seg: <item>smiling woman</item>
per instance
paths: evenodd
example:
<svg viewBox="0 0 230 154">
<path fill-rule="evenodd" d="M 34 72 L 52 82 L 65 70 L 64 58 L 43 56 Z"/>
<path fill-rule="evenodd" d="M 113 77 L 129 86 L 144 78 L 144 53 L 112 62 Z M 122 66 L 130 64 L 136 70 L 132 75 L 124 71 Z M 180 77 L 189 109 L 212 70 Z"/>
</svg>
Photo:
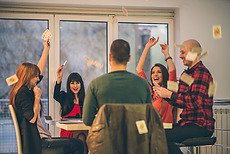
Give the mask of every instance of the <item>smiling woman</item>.
<svg viewBox="0 0 230 154">
<path fill-rule="evenodd" d="M 159 63 L 156 63 L 151 69 L 150 73 L 150 77 L 151 83 L 149 83 L 144 71 L 145 63 L 147 56 L 148 53 L 150 48 L 158 43 L 159 39 L 159 36 L 156 40 L 154 37 L 151 37 L 146 45 L 136 68 L 137 74 L 147 80 L 148 83 L 150 87 L 152 94 L 152 104 L 158 111 L 161 115 L 164 123 L 173 123 L 173 107 L 165 100 L 161 98 L 153 91 L 153 87 L 156 86 L 161 86 L 167 88 L 167 82 L 168 80 L 172 81 L 176 81 L 176 72 L 174 63 L 172 62 L 172 58 L 168 58 L 170 57 L 168 50 L 168 45 L 166 44 L 160 44 L 161 48 L 161 51 L 164 55 L 168 65 L 169 69 L 169 74 L 168 71 L 165 66 Z M 157 85 L 153 84 L 155 83 L 159 85 Z"/>
<path fill-rule="evenodd" d="M 71 118 L 75 117 L 77 118 L 82 117 L 82 111 L 85 94 L 85 90 L 83 81 L 81 75 L 77 73 L 71 73 L 68 77 L 66 86 L 67 88 L 67 92 L 63 91 L 61 91 L 61 84 L 63 73 L 63 66 L 65 65 L 62 65 L 58 68 L 57 73 L 57 80 L 54 91 L 54 98 L 61 106 L 61 116 L 63 119 L 66 118 L 71 117 Z M 85 153 L 87 150 L 85 141 L 87 135 L 87 131 L 76 131 L 61 129 L 60 136 L 61 137 L 67 137 L 71 138 L 76 135 L 77 137 L 78 138 L 82 140 L 85 145 Z"/>
</svg>

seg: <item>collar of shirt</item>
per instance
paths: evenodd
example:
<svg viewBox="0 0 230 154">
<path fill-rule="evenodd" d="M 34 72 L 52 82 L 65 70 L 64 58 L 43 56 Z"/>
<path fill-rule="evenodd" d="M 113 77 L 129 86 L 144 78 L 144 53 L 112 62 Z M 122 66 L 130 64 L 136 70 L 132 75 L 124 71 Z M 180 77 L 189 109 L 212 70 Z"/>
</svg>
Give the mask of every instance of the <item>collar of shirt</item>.
<svg viewBox="0 0 230 154">
<path fill-rule="evenodd" d="M 195 64 L 192 68 L 189 69 L 189 68 L 186 70 L 184 71 L 188 74 L 192 74 L 196 68 L 200 65 L 202 65 L 202 61 L 199 61 L 199 62 Z"/>
</svg>

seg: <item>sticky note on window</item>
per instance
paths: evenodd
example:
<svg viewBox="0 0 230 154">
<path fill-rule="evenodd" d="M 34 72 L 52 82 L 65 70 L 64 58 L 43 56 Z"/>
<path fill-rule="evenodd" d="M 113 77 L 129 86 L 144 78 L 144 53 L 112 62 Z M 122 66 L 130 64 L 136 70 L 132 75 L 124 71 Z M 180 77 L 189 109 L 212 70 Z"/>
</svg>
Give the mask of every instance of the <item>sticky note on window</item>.
<svg viewBox="0 0 230 154">
<path fill-rule="evenodd" d="M 186 73 L 183 73 L 180 78 L 181 80 L 190 86 L 194 81 L 194 78 L 190 76 Z"/>
<path fill-rule="evenodd" d="M 222 38 L 221 27 L 220 25 L 214 25 L 213 28 L 213 37 L 214 39 L 218 39 Z"/>
<path fill-rule="evenodd" d="M 18 82 L 18 76 L 17 78 L 16 74 L 15 74 L 11 76 L 6 79 L 6 81 L 8 85 L 9 86 L 17 82 Z"/>
<path fill-rule="evenodd" d="M 193 61 L 192 62 L 196 59 L 197 55 L 197 53 L 195 52 L 188 52 L 188 54 L 187 54 L 185 59 L 189 61 Z"/>
<path fill-rule="evenodd" d="M 148 130 L 146 124 L 144 120 L 139 120 L 141 121 L 136 121 L 136 124 L 139 134 L 143 134 L 148 133 Z"/>
<path fill-rule="evenodd" d="M 208 96 L 210 97 L 214 96 L 214 95 L 216 92 L 217 82 L 211 82 L 209 83 Z"/>
<path fill-rule="evenodd" d="M 179 91 L 178 90 L 178 83 L 173 81 L 167 81 L 167 89 L 171 90 L 175 92 Z"/>
</svg>

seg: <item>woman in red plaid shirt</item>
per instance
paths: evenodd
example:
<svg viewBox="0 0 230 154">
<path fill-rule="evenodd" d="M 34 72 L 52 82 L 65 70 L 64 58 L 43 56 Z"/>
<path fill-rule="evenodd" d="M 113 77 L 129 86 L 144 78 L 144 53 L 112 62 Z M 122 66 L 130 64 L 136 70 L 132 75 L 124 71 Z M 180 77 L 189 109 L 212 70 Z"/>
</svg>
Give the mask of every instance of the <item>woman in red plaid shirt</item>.
<svg viewBox="0 0 230 154">
<path fill-rule="evenodd" d="M 173 129 L 166 130 L 166 135 L 168 144 L 168 148 L 169 152 L 174 154 L 178 153 L 182 153 L 179 148 L 174 142 L 180 143 L 184 140 L 189 138 L 200 137 L 211 137 L 214 131 L 214 126 L 215 120 L 213 117 L 213 109 L 212 111 L 213 103 L 213 96 L 209 96 L 208 92 L 209 90 L 209 85 L 213 80 L 212 76 L 208 70 L 203 64 L 200 59 L 201 52 L 198 52 L 196 58 L 192 61 L 188 54 L 194 53 L 194 49 L 198 49 L 202 52 L 199 42 L 195 40 L 186 40 L 180 47 L 180 57 L 182 60 L 184 65 L 189 67 L 183 72 L 181 76 L 187 75 L 193 82 L 189 83 L 189 80 L 184 79 L 180 77 L 179 84 L 179 88 L 177 93 L 172 92 L 164 88 L 160 87 L 154 87 L 154 90 L 158 96 L 162 97 L 167 99 L 170 104 L 176 107 L 182 108 L 183 110 L 180 116 L 181 120 L 177 124 L 173 125 Z"/>
</svg>

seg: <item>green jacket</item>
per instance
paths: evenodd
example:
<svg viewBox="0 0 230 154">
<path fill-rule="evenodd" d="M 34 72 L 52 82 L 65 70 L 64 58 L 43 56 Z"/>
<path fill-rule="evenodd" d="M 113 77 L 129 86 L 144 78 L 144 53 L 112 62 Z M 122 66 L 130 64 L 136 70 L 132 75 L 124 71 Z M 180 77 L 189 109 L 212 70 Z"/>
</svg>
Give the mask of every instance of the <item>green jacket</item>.
<svg viewBox="0 0 230 154">
<path fill-rule="evenodd" d="M 92 125 L 87 138 L 87 143 L 90 153 L 97 154 L 167 154 L 168 152 L 166 138 L 162 120 L 157 110 L 150 104 L 104 104 L 100 109 Z M 143 134 L 139 134 L 136 123 L 136 121 L 140 121 L 144 120 L 146 124 L 148 132 Z"/>
</svg>

